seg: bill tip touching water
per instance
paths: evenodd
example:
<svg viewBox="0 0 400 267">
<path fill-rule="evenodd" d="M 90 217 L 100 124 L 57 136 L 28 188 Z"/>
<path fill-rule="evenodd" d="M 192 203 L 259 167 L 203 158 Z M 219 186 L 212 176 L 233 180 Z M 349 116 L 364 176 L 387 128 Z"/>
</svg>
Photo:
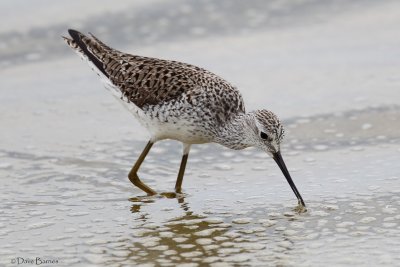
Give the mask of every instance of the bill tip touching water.
<svg viewBox="0 0 400 267">
<path fill-rule="evenodd" d="M 192 144 L 217 143 L 229 148 L 237 150 L 249 147 L 256 147 L 268 153 L 278 165 L 298 200 L 300 210 L 305 212 L 305 204 L 291 177 L 280 152 L 280 145 L 284 135 L 284 129 L 278 117 L 272 112 L 265 109 L 247 112 L 240 92 L 228 82 L 215 74 L 199 67 L 180 62 L 127 54 L 116 50 L 103 43 L 93 35 L 87 36 L 75 30 L 69 29 L 70 38 L 63 37 L 67 43 L 82 59 L 86 61 L 99 76 L 107 89 L 123 104 L 150 133 L 150 140 L 129 173 L 130 181 L 149 195 L 153 195 L 157 193 L 141 181 L 137 173 L 141 165 L 155 142 L 169 138 L 183 143 L 183 154 L 174 190 L 180 194 L 184 174 L 190 150 Z"/>
</svg>

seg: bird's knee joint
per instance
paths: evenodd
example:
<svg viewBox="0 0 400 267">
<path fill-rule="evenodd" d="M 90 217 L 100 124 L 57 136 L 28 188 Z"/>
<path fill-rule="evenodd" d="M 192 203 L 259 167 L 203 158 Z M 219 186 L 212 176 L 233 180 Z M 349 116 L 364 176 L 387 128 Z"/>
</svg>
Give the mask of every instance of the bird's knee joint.
<svg viewBox="0 0 400 267">
<path fill-rule="evenodd" d="M 138 183 L 140 180 L 137 174 L 135 173 L 130 173 L 128 176 L 129 180 L 134 184 Z"/>
</svg>

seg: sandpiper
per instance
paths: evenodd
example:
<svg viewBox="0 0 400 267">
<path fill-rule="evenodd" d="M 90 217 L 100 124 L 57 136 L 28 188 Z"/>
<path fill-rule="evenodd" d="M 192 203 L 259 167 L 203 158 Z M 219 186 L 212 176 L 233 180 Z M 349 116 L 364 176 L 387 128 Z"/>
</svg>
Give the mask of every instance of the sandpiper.
<svg viewBox="0 0 400 267">
<path fill-rule="evenodd" d="M 180 62 L 133 55 L 118 51 L 108 46 L 91 34 L 87 36 L 75 30 L 69 29 L 70 38 L 63 37 L 69 46 L 84 60 L 88 63 L 101 79 L 105 86 L 138 120 L 149 132 L 151 136 L 146 146 L 131 170 L 128 177 L 132 183 L 150 195 L 157 193 L 141 181 L 137 174 L 142 163 L 155 142 L 165 139 L 173 139 L 183 143 L 183 154 L 175 187 L 176 192 L 181 192 L 182 181 L 191 145 L 215 142 L 231 149 L 239 150 L 249 147 L 256 147 L 266 152 L 275 160 L 289 183 L 301 206 L 305 207 L 304 202 L 292 179 L 280 153 L 280 144 L 284 136 L 284 129 L 278 117 L 270 111 L 264 109 L 246 113 L 244 103 L 240 92 L 228 82 L 211 72 L 196 66 Z"/>
</svg>

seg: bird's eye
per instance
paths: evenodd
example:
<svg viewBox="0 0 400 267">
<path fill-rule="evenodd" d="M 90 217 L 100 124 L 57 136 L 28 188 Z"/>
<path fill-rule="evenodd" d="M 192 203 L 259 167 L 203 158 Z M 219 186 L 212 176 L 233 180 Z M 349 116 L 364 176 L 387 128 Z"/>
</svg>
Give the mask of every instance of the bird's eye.
<svg viewBox="0 0 400 267">
<path fill-rule="evenodd" d="M 268 135 L 266 133 L 262 132 L 260 132 L 260 136 L 261 138 L 266 140 L 269 139 Z"/>
</svg>

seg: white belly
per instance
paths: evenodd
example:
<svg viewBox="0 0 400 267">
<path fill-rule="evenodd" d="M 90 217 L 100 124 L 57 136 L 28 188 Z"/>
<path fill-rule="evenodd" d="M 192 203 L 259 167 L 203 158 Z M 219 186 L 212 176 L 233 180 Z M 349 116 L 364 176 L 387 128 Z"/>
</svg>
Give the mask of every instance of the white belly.
<svg viewBox="0 0 400 267">
<path fill-rule="evenodd" d="M 204 129 L 198 125 L 193 125 L 192 121 L 184 116 L 177 117 L 167 111 L 169 106 L 165 107 L 165 113 L 161 112 L 162 115 L 157 118 L 146 113 L 132 102 L 128 102 L 127 98 L 122 96 L 120 89 L 112 84 L 108 79 L 102 79 L 103 83 L 108 91 L 110 91 L 113 95 L 127 110 L 131 112 L 144 128 L 145 127 L 149 132 L 153 141 L 167 139 L 171 139 L 180 141 L 189 144 L 199 144 L 213 142 L 213 138 L 206 129 Z"/>
<path fill-rule="evenodd" d="M 151 117 L 144 113 L 144 111 L 138 107 L 132 102 L 128 103 L 126 99 L 121 99 L 121 95 L 113 94 L 120 103 L 129 111 L 133 114 L 136 119 L 140 122 L 142 126 L 146 128 L 149 132 L 153 141 L 161 140 L 166 139 L 171 139 L 180 141 L 184 143 L 191 144 L 199 144 L 212 142 L 213 138 L 210 136 L 205 136 L 198 131 L 198 127 L 192 125 L 190 121 L 183 119 L 174 118 L 172 117 L 168 119 L 168 122 L 165 122 L 159 119 L 155 118 L 152 119 Z"/>
</svg>

